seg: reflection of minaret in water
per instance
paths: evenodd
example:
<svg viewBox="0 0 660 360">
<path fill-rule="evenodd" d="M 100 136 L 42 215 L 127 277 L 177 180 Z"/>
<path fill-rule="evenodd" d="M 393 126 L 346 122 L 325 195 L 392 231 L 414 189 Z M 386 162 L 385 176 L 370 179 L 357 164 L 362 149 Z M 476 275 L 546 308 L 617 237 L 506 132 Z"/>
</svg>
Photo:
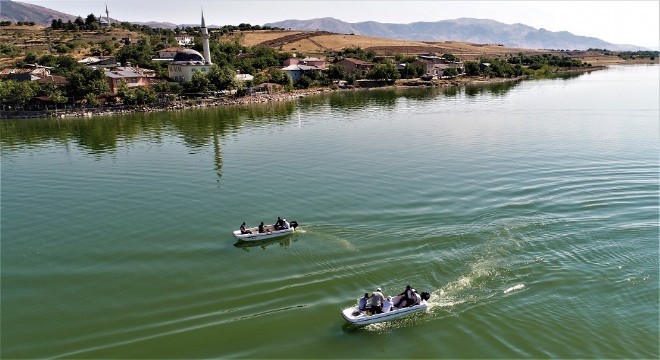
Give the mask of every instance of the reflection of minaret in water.
<svg viewBox="0 0 660 360">
<path fill-rule="evenodd" d="M 201 34 L 203 42 L 203 54 L 205 61 L 206 64 L 212 64 L 211 59 L 210 52 L 209 37 L 208 30 L 206 27 L 203 13 L 203 9 L 202 11 L 201 24 Z"/>
</svg>

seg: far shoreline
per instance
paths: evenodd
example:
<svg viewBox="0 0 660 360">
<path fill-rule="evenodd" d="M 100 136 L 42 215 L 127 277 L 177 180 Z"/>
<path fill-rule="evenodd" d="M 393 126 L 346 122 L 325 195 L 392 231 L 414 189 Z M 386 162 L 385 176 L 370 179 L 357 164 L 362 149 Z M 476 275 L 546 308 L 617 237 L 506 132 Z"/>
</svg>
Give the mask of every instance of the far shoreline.
<svg viewBox="0 0 660 360">
<path fill-rule="evenodd" d="M 328 87 L 287 91 L 271 94 L 263 94 L 251 95 L 233 98 L 186 100 L 178 100 L 167 104 L 151 105 L 127 105 L 120 108 L 115 106 L 91 108 L 32 111 L 0 111 L 0 119 L 78 118 L 87 117 L 121 115 L 136 113 L 150 112 L 177 111 L 210 107 L 262 104 L 266 103 L 293 100 L 312 95 L 333 92 L 358 91 L 384 89 L 435 88 L 442 87 L 446 88 L 473 85 L 484 85 L 509 82 L 521 81 L 532 78 L 524 76 L 512 78 L 480 77 L 472 77 L 460 76 L 450 79 L 435 79 L 431 80 L 411 79 L 405 79 L 397 80 L 394 84 L 382 86 L 349 88 L 345 89 Z M 610 66 L 602 65 L 558 71 L 554 74 L 582 73 L 606 69 Z"/>
</svg>

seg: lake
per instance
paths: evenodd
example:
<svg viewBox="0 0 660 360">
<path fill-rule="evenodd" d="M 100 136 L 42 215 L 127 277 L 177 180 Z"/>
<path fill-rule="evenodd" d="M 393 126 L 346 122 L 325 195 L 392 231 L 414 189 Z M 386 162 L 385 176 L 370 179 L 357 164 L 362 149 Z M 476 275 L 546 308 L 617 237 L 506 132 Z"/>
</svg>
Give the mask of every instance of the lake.
<svg viewBox="0 0 660 360">
<path fill-rule="evenodd" d="M 627 66 L 549 79 L 449 88 L 336 92 L 269 104 L 75 119 L 1 120 L 1 357 L 8 358 L 659 358 L 659 240 L 660 66 Z M 387 296 L 401 292 L 408 285 L 431 294 L 429 311 L 386 323 L 353 328 L 342 319 L 340 310 L 355 304 L 357 298 L 380 287 Z M 273 223 L 278 216 L 301 223 L 296 235 L 256 245 L 239 243 L 230 234 L 241 224 Z"/>
</svg>

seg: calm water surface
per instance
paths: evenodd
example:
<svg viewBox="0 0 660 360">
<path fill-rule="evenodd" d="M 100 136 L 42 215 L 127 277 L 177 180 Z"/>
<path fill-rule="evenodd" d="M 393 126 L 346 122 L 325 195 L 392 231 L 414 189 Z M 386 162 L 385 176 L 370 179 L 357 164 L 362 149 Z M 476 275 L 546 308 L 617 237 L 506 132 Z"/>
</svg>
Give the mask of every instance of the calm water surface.
<svg viewBox="0 0 660 360">
<path fill-rule="evenodd" d="M 1 357 L 6 358 L 653 358 L 659 357 L 659 66 L 617 67 L 572 77 L 453 89 L 381 90 L 330 94 L 274 104 L 84 119 L 43 119 L 1 121 Z M 344 323 L 339 310 L 352 305 L 358 296 L 379 286 L 388 294 L 398 293 L 408 284 L 432 294 L 430 311 L 387 323 L 355 328 Z M 301 223 L 300 232 L 283 240 L 248 246 L 236 243 L 230 233 L 244 220 L 253 225 L 273 222 L 278 215 Z"/>
</svg>

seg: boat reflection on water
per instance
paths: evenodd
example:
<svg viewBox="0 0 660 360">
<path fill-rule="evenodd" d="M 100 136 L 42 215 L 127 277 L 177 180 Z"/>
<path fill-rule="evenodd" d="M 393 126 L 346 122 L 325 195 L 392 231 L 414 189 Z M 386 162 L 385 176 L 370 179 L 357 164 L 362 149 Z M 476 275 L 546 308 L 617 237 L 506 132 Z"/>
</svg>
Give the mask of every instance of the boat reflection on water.
<svg viewBox="0 0 660 360">
<path fill-rule="evenodd" d="M 262 249 L 266 249 L 266 247 L 276 244 L 280 244 L 280 247 L 287 248 L 291 243 L 292 235 L 289 236 L 281 237 L 270 239 L 259 240 L 253 241 L 248 241 L 238 240 L 234 245 L 235 247 L 240 248 L 246 251 L 250 251 L 250 248 L 257 247 L 261 247 Z"/>
</svg>

